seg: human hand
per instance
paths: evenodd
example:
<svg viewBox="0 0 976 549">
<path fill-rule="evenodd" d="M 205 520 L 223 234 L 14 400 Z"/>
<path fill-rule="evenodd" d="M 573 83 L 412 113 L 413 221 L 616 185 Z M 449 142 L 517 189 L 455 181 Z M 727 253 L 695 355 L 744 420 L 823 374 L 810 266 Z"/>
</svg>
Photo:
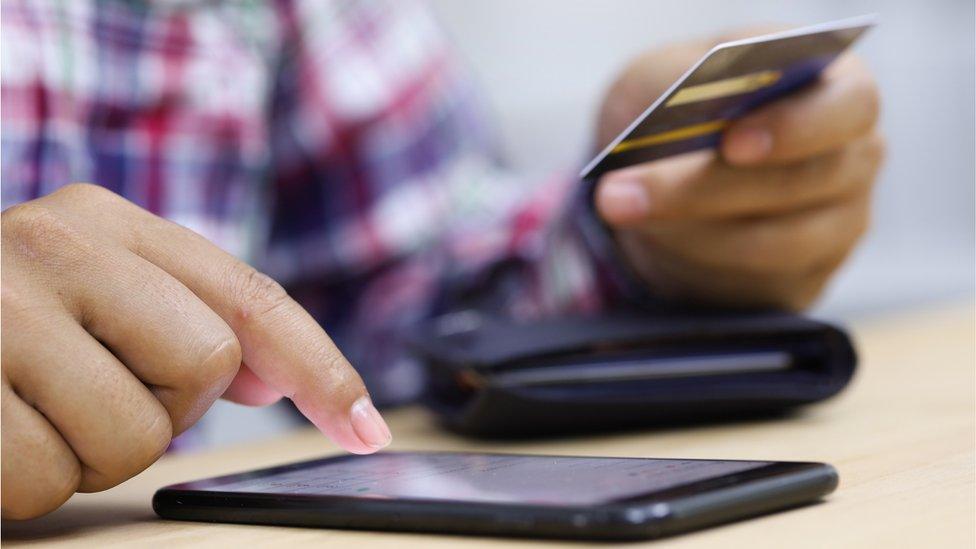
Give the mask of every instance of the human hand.
<svg viewBox="0 0 976 549">
<path fill-rule="evenodd" d="M 879 108 L 878 90 L 867 68 L 856 58 L 847 54 L 836 60 L 812 86 L 763 106 L 733 122 L 724 134 L 719 151 L 702 151 L 633 166 L 605 174 L 598 183 L 595 202 L 600 216 L 613 229 L 622 252 L 657 296 L 723 305 L 800 309 L 810 305 L 868 227 L 871 189 L 884 154 L 884 143 L 876 128 Z M 715 42 L 743 37 L 743 33 L 716 40 L 685 44 L 645 54 L 636 60 L 612 87 L 604 103 L 598 127 L 600 143 L 607 143 Z"/>
<path fill-rule="evenodd" d="M 57 508 L 74 493 L 109 489 L 148 467 L 166 450 L 172 438 L 194 424 L 219 396 L 249 405 L 266 405 L 285 395 L 324 433 L 349 452 L 370 454 L 390 442 L 390 431 L 370 401 L 360 377 L 320 327 L 276 282 L 222 251 L 194 232 L 148 213 L 107 190 L 91 185 L 72 185 L 39 199 L 3 211 L 2 215 L 2 516 L 21 519 L 38 516 Z"/>
</svg>

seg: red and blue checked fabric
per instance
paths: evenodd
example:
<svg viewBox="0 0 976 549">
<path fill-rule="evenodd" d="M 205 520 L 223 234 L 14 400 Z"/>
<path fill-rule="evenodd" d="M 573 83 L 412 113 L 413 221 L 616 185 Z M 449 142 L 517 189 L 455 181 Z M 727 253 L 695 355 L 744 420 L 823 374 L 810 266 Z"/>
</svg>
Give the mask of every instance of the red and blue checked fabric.
<svg viewBox="0 0 976 549">
<path fill-rule="evenodd" d="M 192 229 L 278 279 L 318 319 L 364 377 L 377 401 L 390 404 L 415 397 L 424 377 L 396 342 L 399 332 L 421 320 L 457 308 L 475 307 L 518 318 L 597 310 L 618 298 L 580 235 L 571 206 L 575 179 L 563 175 L 532 183 L 500 168 L 476 91 L 442 31 L 425 6 L 415 1 L 246 1 L 3 0 L 2 13 L 2 207 L 44 195 L 69 182 L 86 181 L 105 186 L 149 210 Z"/>
</svg>

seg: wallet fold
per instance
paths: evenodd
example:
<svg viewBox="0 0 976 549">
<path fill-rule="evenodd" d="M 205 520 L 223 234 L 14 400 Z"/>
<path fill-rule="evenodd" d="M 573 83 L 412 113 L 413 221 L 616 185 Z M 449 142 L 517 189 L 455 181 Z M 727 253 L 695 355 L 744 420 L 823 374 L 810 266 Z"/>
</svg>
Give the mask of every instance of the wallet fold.
<svg viewBox="0 0 976 549">
<path fill-rule="evenodd" d="M 798 315 L 779 313 L 696 312 L 624 313 L 594 317 L 566 317 L 527 323 L 514 323 L 472 312 L 448 314 L 418 329 L 410 339 L 415 354 L 425 363 L 429 374 L 425 402 L 451 430 L 475 436 L 513 438 L 680 424 L 781 412 L 829 398 L 844 389 L 855 371 L 856 353 L 847 332 L 837 326 Z"/>
</svg>

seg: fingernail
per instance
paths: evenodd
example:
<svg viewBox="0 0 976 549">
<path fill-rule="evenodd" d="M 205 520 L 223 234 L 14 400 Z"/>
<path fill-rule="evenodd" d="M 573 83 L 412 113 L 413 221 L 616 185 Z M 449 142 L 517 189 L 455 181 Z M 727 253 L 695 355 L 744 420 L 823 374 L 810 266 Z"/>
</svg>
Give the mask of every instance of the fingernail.
<svg viewBox="0 0 976 549">
<path fill-rule="evenodd" d="M 350 412 L 351 423 L 355 432 L 362 442 L 368 446 L 377 450 L 389 445 L 392 439 L 391 433 L 386 423 L 367 395 L 358 399 L 351 407 Z"/>
<path fill-rule="evenodd" d="M 612 222 L 626 222 L 638 220 L 647 216 L 649 212 L 649 200 L 643 184 L 638 180 L 608 178 L 599 189 L 597 198 L 599 211 L 606 220 Z"/>
<path fill-rule="evenodd" d="M 745 127 L 733 131 L 727 136 L 724 151 L 727 159 L 736 163 L 748 163 L 760 161 L 770 154 L 773 146 L 773 138 L 771 133 L 766 129 L 755 127 Z"/>
</svg>

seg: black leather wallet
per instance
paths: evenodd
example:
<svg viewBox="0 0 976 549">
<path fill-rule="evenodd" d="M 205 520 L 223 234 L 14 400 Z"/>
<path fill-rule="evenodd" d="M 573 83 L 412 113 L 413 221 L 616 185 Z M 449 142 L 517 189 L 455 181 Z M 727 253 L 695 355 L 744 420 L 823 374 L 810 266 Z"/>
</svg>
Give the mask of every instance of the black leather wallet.
<svg viewBox="0 0 976 549">
<path fill-rule="evenodd" d="M 491 437 L 518 437 L 665 425 L 780 412 L 834 396 L 847 385 L 855 369 L 856 355 L 848 335 L 838 327 L 804 317 L 780 313 L 669 312 L 656 315 L 629 313 L 598 317 L 562 318 L 526 324 L 514 324 L 471 312 L 443 316 L 415 332 L 411 340 L 414 351 L 428 366 L 429 383 L 425 401 L 451 429 L 471 435 Z"/>
</svg>

